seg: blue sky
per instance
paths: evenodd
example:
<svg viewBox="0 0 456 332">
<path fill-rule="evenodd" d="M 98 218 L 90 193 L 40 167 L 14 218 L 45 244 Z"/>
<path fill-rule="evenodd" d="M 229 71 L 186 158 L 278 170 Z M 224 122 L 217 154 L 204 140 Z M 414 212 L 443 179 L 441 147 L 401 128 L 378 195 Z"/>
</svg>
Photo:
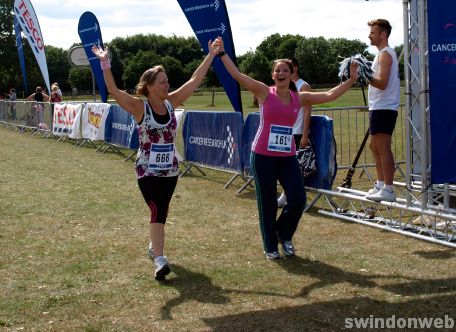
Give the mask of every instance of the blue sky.
<svg viewBox="0 0 456 332">
<path fill-rule="evenodd" d="M 268 36 L 274 33 L 285 34 L 297 34 L 307 37 L 316 37 L 358 39 L 369 45 L 367 21 L 374 18 L 386 18 L 392 23 L 393 30 L 390 40 L 390 46 L 397 46 L 403 43 L 403 5 L 401 0 L 288 0 L 283 1 L 271 0 L 226 0 L 232 30 L 236 53 L 241 54 L 254 49 Z M 100 24 L 104 41 L 108 42 L 116 37 L 125 37 L 140 33 L 145 34 L 153 33 L 166 36 L 195 36 L 176 0 L 65 0 L 31 0 L 39 20 L 45 44 L 67 49 L 74 43 L 80 42 L 77 32 L 78 21 L 83 12 L 90 11 L 96 15 Z"/>
</svg>

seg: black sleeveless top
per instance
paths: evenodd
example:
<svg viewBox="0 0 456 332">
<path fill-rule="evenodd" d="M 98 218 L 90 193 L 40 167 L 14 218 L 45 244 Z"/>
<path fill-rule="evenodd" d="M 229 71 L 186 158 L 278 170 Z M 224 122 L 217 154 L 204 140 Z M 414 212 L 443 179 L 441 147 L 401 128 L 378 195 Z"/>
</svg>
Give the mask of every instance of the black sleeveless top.
<svg viewBox="0 0 456 332">
<path fill-rule="evenodd" d="M 35 93 L 34 98 L 36 102 L 43 102 L 43 94 L 41 92 L 37 93 L 39 92 Z"/>
</svg>

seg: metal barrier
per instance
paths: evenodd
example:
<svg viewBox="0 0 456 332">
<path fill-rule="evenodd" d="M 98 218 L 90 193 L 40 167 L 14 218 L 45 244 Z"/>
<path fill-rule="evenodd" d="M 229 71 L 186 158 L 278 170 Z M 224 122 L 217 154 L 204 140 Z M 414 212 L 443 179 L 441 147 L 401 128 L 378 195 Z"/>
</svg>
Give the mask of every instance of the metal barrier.
<svg viewBox="0 0 456 332">
<path fill-rule="evenodd" d="M 406 150 L 405 109 L 401 105 L 395 131 L 393 135 L 393 144 L 392 149 L 396 164 L 395 185 L 398 199 L 395 203 L 382 202 L 378 203 L 370 201 L 364 198 L 365 190 L 371 186 L 374 179 L 371 174 L 374 163 L 369 147 L 365 148 L 356 168 L 360 172 L 353 183 L 355 189 L 338 187 L 334 190 L 327 190 L 308 188 L 311 199 L 306 211 L 315 206 L 319 201 L 323 201 L 318 211 L 321 214 L 405 235 L 434 243 L 456 248 L 456 209 L 449 208 L 449 201 L 456 196 L 456 187 L 448 185 L 444 187 L 434 186 L 436 194 L 432 199 L 433 204 L 422 208 L 420 194 L 426 194 L 426 189 L 421 188 L 419 183 L 414 183 L 412 189 L 408 189 L 404 182 L 405 174 L 402 168 L 406 163 Z M 367 107 L 361 106 L 351 107 L 317 108 L 312 109 L 313 114 L 324 115 L 332 117 L 334 125 L 334 133 L 337 145 L 338 175 L 334 183 L 341 183 L 344 171 L 351 167 L 352 160 L 356 154 L 368 128 L 368 112 Z M 35 107 L 37 103 L 18 101 L 14 103 L 7 101 L 0 101 L 0 125 L 21 132 L 30 131 L 34 133 L 41 132 L 47 134 L 52 127 L 52 104 L 43 102 L 43 109 Z M 183 154 L 183 144 L 178 135 L 177 147 L 179 152 Z M 402 197 L 413 196 L 411 203 Z"/>
</svg>

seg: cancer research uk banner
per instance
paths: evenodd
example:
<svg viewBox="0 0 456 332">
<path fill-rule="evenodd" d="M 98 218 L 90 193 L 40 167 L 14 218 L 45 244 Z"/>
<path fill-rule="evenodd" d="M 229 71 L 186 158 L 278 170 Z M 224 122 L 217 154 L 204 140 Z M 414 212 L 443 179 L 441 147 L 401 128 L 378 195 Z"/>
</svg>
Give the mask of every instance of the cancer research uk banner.
<svg viewBox="0 0 456 332">
<path fill-rule="evenodd" d="M 67 136 L 73 139 L 81 139 L 80 128 L 80 118 L 83 104 L 76 104 L 58 103 L 54 105 L 54 109 L 52 131 L 55 136 Z"/>
<path fill-rule="evenodd" d="M 102 102 L 105 103 L 107 102 L 107 91 L 102 70 L 100 65 L 100 61 L 93 53 L 91 49 L 93 45 L 99 45 L 103 47 L 103 44 L 100 26 L 96 17 L 93 13 L 89 12 L 84 12 L 81 16 L 78 25 L 78 32 L 83 46 L 91 67 L 101 98 Z"/>
<path fill-rule="evenodd" d="M 125 111 L 118 105 L 111 105 L 109 113 L 107 116 L 105 124 L 105 142 L 118 145 L 124 147 L 131 149 L 137 149 L 139 145 L 139 142 L 136 123 L 134 117 L 129 113 Z"/>
<path fill-rule="evenodd" d="M 241 137 L 243 122 L 242 114 L 238 112 L 217 112 L 195 111 L 187 111 L 183 126 L 183 134 L 185 149 L 185 161 L 194 162 L 203 165 L 228 170 L 233 170 L 239 173 L 243 172 L 243 165 L 240 156 Z"/>
<path fill-rule="evenodd" d="M 234 46 L 229 19 L 227 9 L 224 0 L 177 0 L 187 18 L 201 46 L 206 53 L 208 52 L 208 40 L 214 40 L 219 36 L 223 37 L 225 51 L 236 64 L 236 59 Z M 231 76 L 227 71 L 220 59 L 216 58 L 212 64 L 215 71 L 220 81 L 223 85 L 229 99 L 235 111 L 242 112 L 242 104 L 239 85 Z"/>
<path fill-rule="evenodd" d="M 440 0 L 438 1 L 428 1 L 428 40 L 429 50 L 428 55 L 429 59 L 430 117 L 431 143 L 431 184 L 456 183 L 456 132 L 455 128 L 456 118 L 456 7 L 456 0 Z"/>
<path fill-rule="evenodd" d="M 105 125 L 109 110 L 111 105 L 106 103 L 86 103 L 82 115 L 82 138 L 96 141 L 97 140 L 104 140 L 105 136 Z"/>
<path fill-rule="evenodd" d="M 29 0 L 14 0 L 14 13 L 21 28 L 25 35 L 34 54 L 42 74 L 47 87 L 47 90 L 50 94 L 50 84 L 45 52 L 45 47 L 43 38 L 37 17 L 34 8 Z"/>
</svg>

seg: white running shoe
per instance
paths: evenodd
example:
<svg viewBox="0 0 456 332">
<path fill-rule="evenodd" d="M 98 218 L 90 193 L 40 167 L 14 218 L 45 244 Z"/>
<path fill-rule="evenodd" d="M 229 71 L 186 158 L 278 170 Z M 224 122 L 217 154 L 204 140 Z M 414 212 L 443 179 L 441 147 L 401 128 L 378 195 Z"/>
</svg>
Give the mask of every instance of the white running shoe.
<svg viewBox="0 0 456 332">
<path fill-rule="evenodd" d="M 166 275 L 168 275 L 171 271 L 170 267 L 165 257 L 163 256 L 159 256 L 155 258 L 155 279 L 158 280 L 164 280 Z"/>
<path fill-rule="evenodd" d="M 372 195 L 379 193 L 381 190 L 381 188 L 377 187 L 377 183 L 374 183 L 374 187 L 367 192 L 365 196 Z"/>
<path fill-rule="evenodd" d="M 287 199 L 285 193 L 283 192 L 279 198 L 277 202 L 278 202 L 278 206 L 279 208 L 283 208 L 286 204 L 287 203 Z"/>
<path fill-rule="evenodd" d="M 394 202 L 396 201 L 396 197 L 394 191 L 389 191 L 385 188 L 382 188 L 379 192 L 374 194 L 365 196 L 367 199 L 378 202 L 383 201 Z"/>
</svg>

